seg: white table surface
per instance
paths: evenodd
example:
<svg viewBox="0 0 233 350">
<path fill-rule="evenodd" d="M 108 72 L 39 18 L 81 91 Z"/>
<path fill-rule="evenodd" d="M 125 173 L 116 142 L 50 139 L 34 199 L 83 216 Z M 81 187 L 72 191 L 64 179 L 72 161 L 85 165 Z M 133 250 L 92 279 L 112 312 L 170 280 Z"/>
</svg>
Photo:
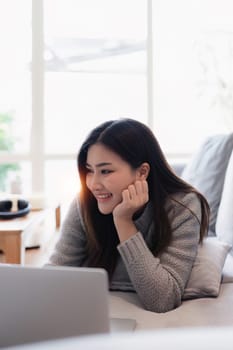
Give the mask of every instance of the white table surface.
<svg viewBox="0 0 233 350">
<path fill-rule="evenodd" d="M 156 330 L 152 332 L 147 331 L 135 333 L 133 337 L 131 333 L 122 333 L 112 335 L 84 336 L 86 337 L 72 338 L 35 344 L 16 347 L 12 347 L 11 350 L 17 349 L 34 350 L 46 349 L 51 350 L 57 350 L 61 349 L 70 350 L 122 350 L 128 349 L 139 350 L 145 349 L 148 350 L 156 349 L 169 350 L 173 349 L 186 350 L 204 350 L 208 349 L 215 350 L 232 350 L 232 327 L 223 328 L 202 328 L 170 329 Z"/>
</svg>

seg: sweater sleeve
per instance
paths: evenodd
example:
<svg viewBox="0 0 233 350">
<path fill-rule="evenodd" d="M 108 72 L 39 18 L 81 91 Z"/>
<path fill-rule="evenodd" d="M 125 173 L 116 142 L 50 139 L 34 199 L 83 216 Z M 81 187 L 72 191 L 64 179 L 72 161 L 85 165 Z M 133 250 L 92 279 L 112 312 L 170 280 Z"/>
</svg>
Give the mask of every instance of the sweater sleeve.
<svg viewBox="0 0 233 350">
<path fill-rule="evenodd" d="M 156 312 L 166 312 L 180 306 L 184 289 L 190 275 L 193 264 L 196 256 L 200 234 L 200 227 L 201 209 L 200 202 L 197 196 L 191 193 L 185 195 L 181 202 L 191 210 L 184 207 L 184 206 L 175 201 L 171 200 L 167 208 L 168 216 L 170 221 L 172 232 L 172 239 L 169 245 L 160 256 L 155 257 L 148 247 L 141 233 L 139 232 L 123 243 L 119 244 L 118 249 L 123 260 L 131 280 L 138 295 L 146 309 Z"/>
<path fill-rule="evenodd" d="M 81 266 L 86 257 L 86 238 L 84 228 L 79 209 L 78 200 L 75 198 L 71 204 L 63 224 L 61 229 L 60 238 L 57 243 L 55 247 L 54 251 L 49 260 L 49 264 L 56 265 L 77 266 Z"/>
</svg>

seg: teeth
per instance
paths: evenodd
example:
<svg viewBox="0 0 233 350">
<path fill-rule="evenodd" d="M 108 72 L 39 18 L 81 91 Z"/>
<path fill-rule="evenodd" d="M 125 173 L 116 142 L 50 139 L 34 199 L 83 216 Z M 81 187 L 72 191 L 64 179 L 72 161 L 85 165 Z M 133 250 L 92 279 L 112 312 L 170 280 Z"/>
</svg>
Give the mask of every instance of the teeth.
<svg viewBox="0 0 233 350">
<path fill-rule="evenodd" d="M 98 198 L 103 199 L 110 197 L 112 195 L 106 194 L 104 195 L 98 195 Z"/>
</svg>

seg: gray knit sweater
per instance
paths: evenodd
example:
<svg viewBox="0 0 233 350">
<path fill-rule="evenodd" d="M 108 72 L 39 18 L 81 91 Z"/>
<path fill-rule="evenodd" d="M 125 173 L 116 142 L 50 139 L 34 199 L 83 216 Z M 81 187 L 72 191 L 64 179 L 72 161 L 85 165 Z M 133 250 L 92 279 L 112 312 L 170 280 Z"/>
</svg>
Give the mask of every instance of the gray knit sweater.
<svg viewBox="0 0 233 350">
<path fill-rule="evenodd" d="M 150 249 L 152 236 L 156 234 L 156 228 L 153 221 L 153 215 L 151 203 L 148 203 L 143 213 L 135 222 L 138 232 L 126 241 L 118 245 L 118 249 L 120 254 L 110 287 L 111 290 L 132 291 L 136 292 L 145 308 L 151 311 L 158 312 L 165 312 L 175 308 L 181 304 L 183 292 L 190 275 L 193 264 L 196 256 L 200 232 L 201 206 L 198 197 L 193 193 L 186 194 L 180 193 L 175 195 L 166 202 L 165 208 L 168 214 L 172 230 L 172 239 L 169 245 L 161 255 L 156 257 L 152 254 Z M 87 257 L 86 252 L 86 238 L 85 229 L 79 208 L 78 201 L 75 199 L 72 203 L 62 226 L 60 238 L 50 259 L 50 264 L 58 265 L 77 266 L 84 266 Z M 180 201 L 183 205 L 176 203 Z M 198 217 L 199 221 L 197 219 L 193 213 Z M 188 209 L 182 205 L 188 206 Z"/>
</svg>

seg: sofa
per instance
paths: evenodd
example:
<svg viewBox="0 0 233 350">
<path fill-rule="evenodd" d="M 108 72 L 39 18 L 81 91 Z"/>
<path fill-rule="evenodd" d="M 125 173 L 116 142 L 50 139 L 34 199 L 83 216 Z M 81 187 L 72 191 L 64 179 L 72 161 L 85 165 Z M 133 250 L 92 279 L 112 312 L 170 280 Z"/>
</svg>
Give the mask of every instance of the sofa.
<svg viewBox="0 0 233 350">
<path fill-rule="evenodd" d="M 185 299 L 179 307 L 171 311 L 161 314 L 145 310 L 136 293 L 114 292 L 109 292 L 110 317 L 117 318 L 130 318 L 136 320 L 136 332 L 169 328 L 218 327 L 233 326 L 233 210 L 233 133 L 221 135 L 214 135 L 204 141 L 187 165 L 181 164 L 173 165 L 174 171 L 185 180 L 192 184 L 205 195 L 209 202 L 211 210 L 210 229 L 208 236 L 202 246 L 199 247 L 198 255 L 194 264 L 190 279 L 185 289 Z"/>
<path fill-rule="evenodd" d="M 186 287 L 184 299 L 181 306 L 171 311 L 161 314 L 145 310 L 136 293 L 114 292 L 109 292 L 110 317 L 136 319 L 136 332 L 141 331 L 176 328 L 222 327 L 233 326 L 233 207 L 233 133 L 221 135 L 214 135 L 204 141 L 187 165 L 181 164 L 173 165 L 174 171 L 185 180 L 192 184 L 205 195 L 209 202 L 211 210 L 210 230 L 203 244 L 199 247 L 198 254 L 192 270 L 190 279 Z"/>
<path fill-rule="evenodd" d="M 174 171 L 185 180 L 189 182 L 204 194 L 209 202 L 211 211 L 210 222 L 210 229 L 202 247 L 199 248 L 199 253 L 193 267 L 189 283 L 193 284 L 188 289 L 190 294 L 177 309 L 161 314 L 146 311 L 141 304 L 136 294 L 131 293 L 110 293 L 111 317 L 135 318 L 137 323 L 136 330 L 143 330 L 163 328 L 208 327 L 233 326 L 233 204 L 233 133 L 221 135 L 214 135 L 204 141 L 187 165 L 181 164 L 173 165 Z"/>
<path fill-rule="evenodd" d="M 210 229 L 208 235 L 198 250 L 198 254 L 195 262 L 186 288 L 183 302 L 177 309 L 164 313 L 156 313 L 145 310 L 136 293 L 116 292 L 109 292 L 110 318 L 128 318 L 136 320 L 136 327 L 134 331 L 111 335 L 94 335 L 76 338 L 53 341 L 25 347 L 25 349 L 64 349 L 115 349 L 132 347 L 136 350 L 144 347 L 152 349 L 160 347 L 164 349 L 173 348 L 178 349 L 205 349 L 211 346 L 212 350 L 221 348 L 227 350 L 232 348 L 233 309 L 233 169 L 233 134 L 216 135 L 209 138 L 200 146 L 196 153 L 187 165 L 179 164 L 173 165 L 175 172 L 202 192 L 209 201 L 211 212 Z"/>
</svg>

